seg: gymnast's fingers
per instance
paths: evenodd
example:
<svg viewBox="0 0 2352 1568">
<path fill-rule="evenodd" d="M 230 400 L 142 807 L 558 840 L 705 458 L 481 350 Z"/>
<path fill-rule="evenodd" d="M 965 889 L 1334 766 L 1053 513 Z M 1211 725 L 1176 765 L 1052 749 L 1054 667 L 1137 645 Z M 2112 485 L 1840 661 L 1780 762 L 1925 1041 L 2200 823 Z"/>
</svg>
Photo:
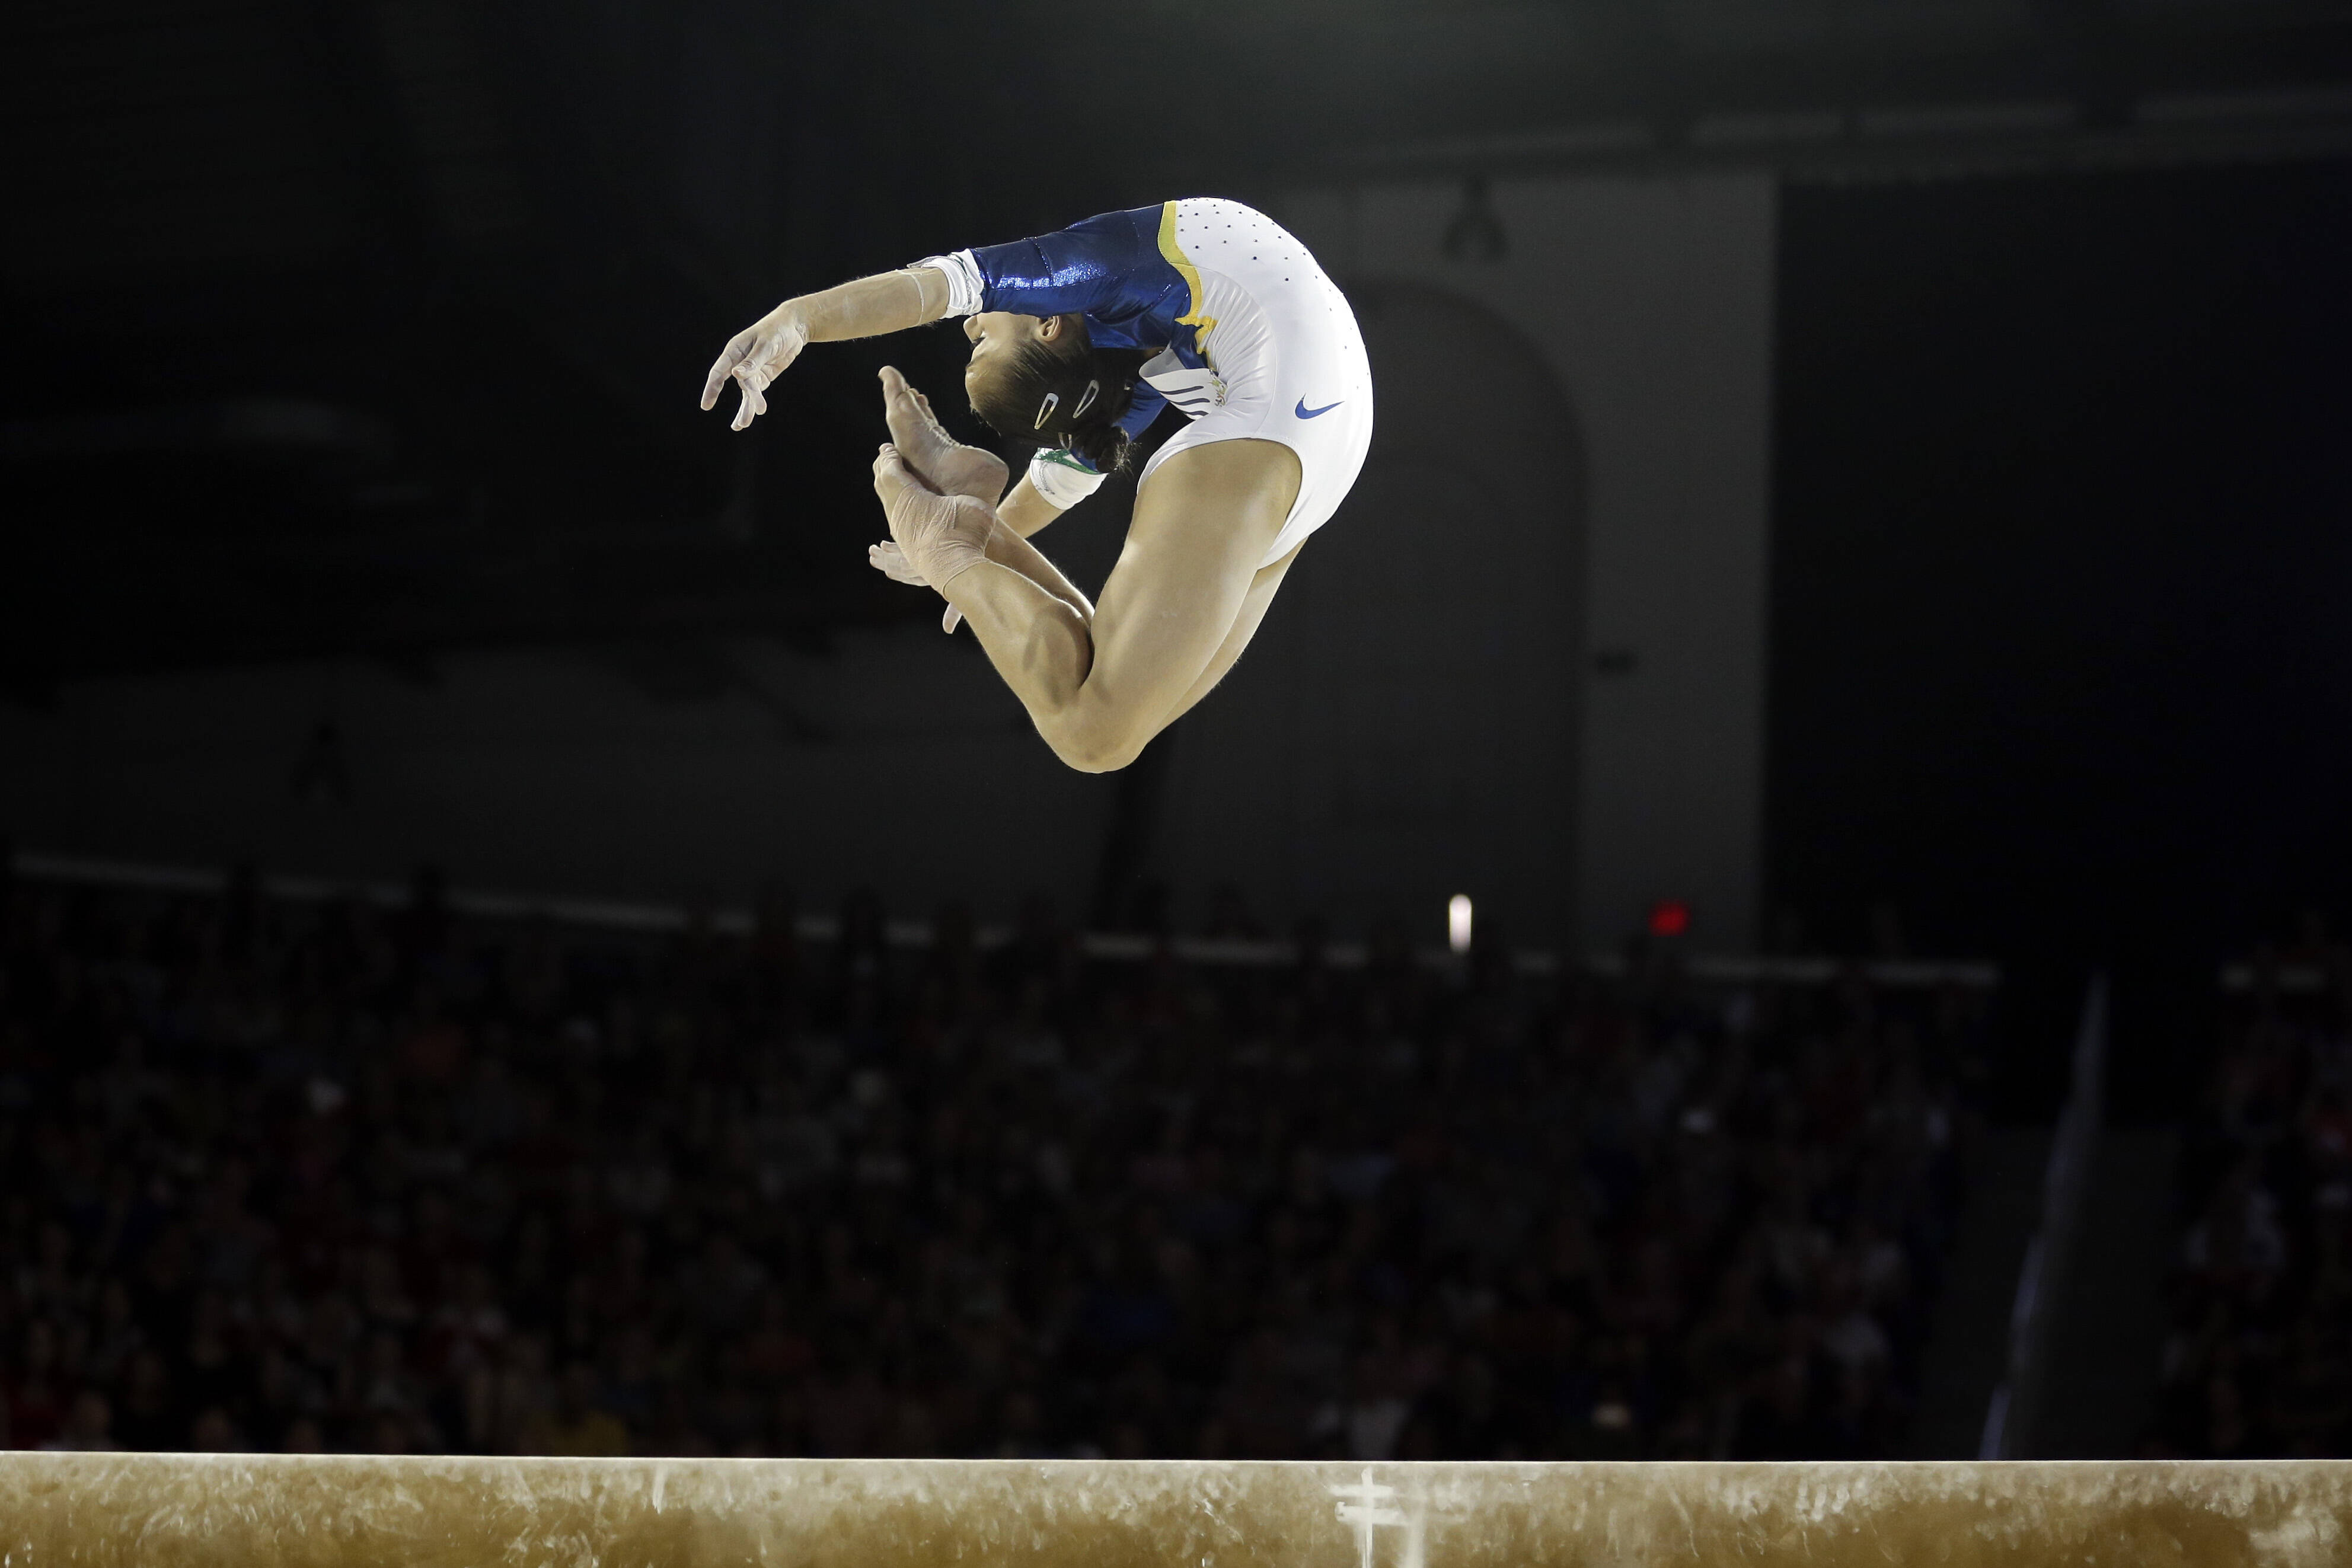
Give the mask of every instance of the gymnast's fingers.
<svg viewBox="0 0 2352 1568">
<path fill-rule="evenodd" d="M 769 379 L 766 375 L 749 367 L 742 367 L 737 371 L 736 378 L 741 390 L 741 401 L 730 428 L 739 431 L 748 427 L 758 415 L 768 411 L 762 390 Z"/>
<path fill-rule="evenodd" d="M 928 581 L 906 557 L 895 540 L 886 540 L 869 547 L 869 563 L 894 580 L 912 586 L 929 587 Z"/>
<path fill-rule="evenodd" d="M 724 384 L 745 360 L 756 339 L 755 329 L 747 329 L 731 339 L 714 362 L 707 377 L 699 405 L 705 411 L 712 409 Z"/>
<path fill-rule="evenodd" d="M 942 615 L 941 625 L 943 632 L 952 635 L 962 618 L 961 613 L 951 602 L 945 610 Z"/>
</svg>

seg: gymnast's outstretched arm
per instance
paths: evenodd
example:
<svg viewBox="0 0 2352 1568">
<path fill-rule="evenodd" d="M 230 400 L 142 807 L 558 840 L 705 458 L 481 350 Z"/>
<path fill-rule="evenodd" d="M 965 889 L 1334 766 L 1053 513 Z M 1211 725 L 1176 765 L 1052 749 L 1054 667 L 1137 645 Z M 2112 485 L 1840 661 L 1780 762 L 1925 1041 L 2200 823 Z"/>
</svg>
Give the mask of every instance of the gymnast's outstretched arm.
<svg viewBox="0 0 2352 1568">
<path fill-rule="evenodd" d="M 709 371 L 699 405 L 706 411 L 713 408 L 724 383 L 731 377 L 741 388 L 741 402 L 730 428 L 740 431 L 765 411 L 764 390 L 793 361 L 806 344 L 884 335 L 940 320 L 947 312 L 950 293 L 946 277 L 935 268 L 917 267 L 867 277 L 785 301 L 730 340 Z"/>
</svg>

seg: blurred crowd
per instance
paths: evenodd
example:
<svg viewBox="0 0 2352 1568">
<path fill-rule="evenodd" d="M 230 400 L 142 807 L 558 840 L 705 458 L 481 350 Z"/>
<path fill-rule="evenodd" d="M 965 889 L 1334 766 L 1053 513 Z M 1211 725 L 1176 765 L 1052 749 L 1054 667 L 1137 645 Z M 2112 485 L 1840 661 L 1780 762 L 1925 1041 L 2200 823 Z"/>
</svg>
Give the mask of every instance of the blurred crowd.
<svg viewBox="0 0 2352 1568">
<path fill-rule="evenodd" d="M 796 941 L 789 898 L 771 897 L 752 936 L 630 936 L 452 917 L 429 878 L 406 907 L 272 902 L 245 879 L 222 894 L 152 894 L 16 882 L 0 909 L 0 1443 L 17 1447 L 529 1453 L 1294 1457 L 1873 1457 L 1900 1452 L 1929 1303 L 1955 1220 L 1987 1019 L 1980 995 L 1867 985 L 1699 987 L 1660 953 L 1636 951 L 1622 978 L 1528 976 L 1486 946 L 1448 965 L 1417 962 L 1395 930 L 1374 934 L 1368 964 L 1335 968 L 1308 931 L 1292 960 L 1251 965 L 1087 960 L 1042 903 L 984 947 L 965 908 L 939 911 L 928 944 L 895 946 L 871 897 L 848 902 L 836 940 Z M 2341 1159 L 2342 1099 L 2313 1096 L 2318 1044 L 2298 1034 L 2283 1068 L 2228 1103 L 2244 1136 L 2266 1129 L 2241 1208 L 2250 1215 L 2268 1161 Z M 2286 1247 L 2273 1298 L 2313 1272 L 2308 1204 L 2204 1243 L 2216 1259 Z"/>
<path fill-rule="evenodd" d="M 2222 1049 L 2186 1142 L 2182 1171 L 2187 1222 L 2171 1285 L 2173 1326 L 2164 1350 L 2162 1396 L 2153 1452 L 2189 1457 L 2352 1457 L 2352 947 L 2334 938 L 2315 916 L 2289 948 L 2261 953 L 2225 1008 Z"/>
</svg>

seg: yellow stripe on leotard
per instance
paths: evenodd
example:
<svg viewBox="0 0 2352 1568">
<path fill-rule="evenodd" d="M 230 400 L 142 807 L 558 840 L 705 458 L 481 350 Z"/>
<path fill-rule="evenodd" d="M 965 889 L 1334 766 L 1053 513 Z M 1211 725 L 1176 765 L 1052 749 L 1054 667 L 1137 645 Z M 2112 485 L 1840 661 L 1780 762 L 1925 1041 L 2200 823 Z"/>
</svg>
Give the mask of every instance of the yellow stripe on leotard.
<svg viewBox="0 0 2352 1568">
<path fill-rule="evenodd" d="M 1203 314 L 1203 289 L 1199 272 L 1185 256 L 1176 239 L 1177 201 L 1165 202 L 1157 242 L 1162 256 L 1189 286 L 1191 312 L 1177 319 L 1177 325 L 1195 328 L 1195 351 L 1206 358 L 1206 338 L 1218 321 Z"/>
</svg>

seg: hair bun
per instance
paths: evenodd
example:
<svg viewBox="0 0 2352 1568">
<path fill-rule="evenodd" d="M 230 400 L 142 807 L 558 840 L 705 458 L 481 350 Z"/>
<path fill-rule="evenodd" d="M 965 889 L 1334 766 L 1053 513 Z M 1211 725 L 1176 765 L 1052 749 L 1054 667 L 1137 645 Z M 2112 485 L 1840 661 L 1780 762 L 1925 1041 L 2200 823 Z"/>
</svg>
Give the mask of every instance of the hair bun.
<svg viewBox="0 0 2352 1568">
<path fill-rule="evenodd" d="M 1071 432 L 1063 438 L 1066 448 L 1098 473 L 1108 474 L 1123 470 L 1128 465 L 1134 444 L 1123 430 L 1115 424 L 1100 424 Z"/>
</svg>

